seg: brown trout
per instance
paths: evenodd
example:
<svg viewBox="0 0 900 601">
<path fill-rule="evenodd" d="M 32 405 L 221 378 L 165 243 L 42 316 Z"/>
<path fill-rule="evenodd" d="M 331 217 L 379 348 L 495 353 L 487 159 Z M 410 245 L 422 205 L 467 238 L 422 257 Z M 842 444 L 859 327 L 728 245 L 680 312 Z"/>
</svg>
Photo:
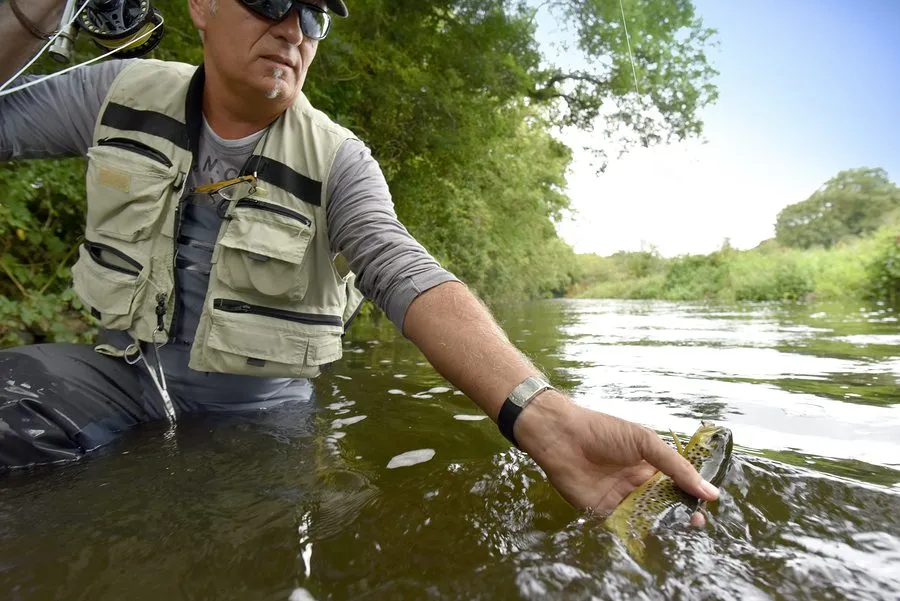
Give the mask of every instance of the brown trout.
<svg viewBox="0 0 900 601">
<path fill-rule="evenodd" d="M 606 526 L 623 541 L 633 557 L 639 561 L 643 559 L 646 535 L 659 523 L 679 504 L 687 506 L 692 512 L 698 508 L 700 500 L 682 491 L 667 475 L 657 471 L 649 480 L 630 493 L 605 520 Z M 721 483 L 729 466 L 732 450 L 732 435 L 729 429 L 702 421 L 700 427 L 684 447 L 676 434 L 672 432 L 678 452 L 689 461 L 704 479 L 717 486 Z"/>
</svg>

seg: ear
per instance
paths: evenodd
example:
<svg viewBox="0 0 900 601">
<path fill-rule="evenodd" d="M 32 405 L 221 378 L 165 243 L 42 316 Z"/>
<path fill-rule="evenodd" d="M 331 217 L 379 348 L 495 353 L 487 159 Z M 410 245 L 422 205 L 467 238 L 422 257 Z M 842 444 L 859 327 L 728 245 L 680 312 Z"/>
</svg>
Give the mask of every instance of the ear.
<svg viewBox="0 0 900 601">
<path fill-rule="evenodd" d="M 208 17 L 210 13 L 210 0 L 188 0 L 188 7 L 190 15 L 195 27 L 202 32 L 205 32 L 207 24 Z"/>
</svg>

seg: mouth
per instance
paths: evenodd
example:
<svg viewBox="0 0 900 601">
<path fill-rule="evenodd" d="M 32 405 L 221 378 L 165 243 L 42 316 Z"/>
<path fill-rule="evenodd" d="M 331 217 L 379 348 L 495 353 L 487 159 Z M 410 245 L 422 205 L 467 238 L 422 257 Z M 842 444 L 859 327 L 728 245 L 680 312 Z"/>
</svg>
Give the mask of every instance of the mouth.
<svg viewBox="0 0 900 601">
<path fill-rule="evenodd" d="M 288 68 L 294 70 L 297 64 L 291 59 L 276 55 L 265 55 L 261 57 L 261 58 L 277 64 Z"/>
</svg>

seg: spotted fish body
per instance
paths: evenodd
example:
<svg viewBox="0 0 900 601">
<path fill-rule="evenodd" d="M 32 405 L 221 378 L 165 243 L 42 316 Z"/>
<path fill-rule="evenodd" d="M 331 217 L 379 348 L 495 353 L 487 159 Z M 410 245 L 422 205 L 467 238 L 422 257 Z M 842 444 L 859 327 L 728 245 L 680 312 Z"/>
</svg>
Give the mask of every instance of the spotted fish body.
<svg viewBox="0 0 900 601">
<path fill-rule="evenodd" d="M 669 477 L 658 471 L 650 479 L 627 496 L 605 521 L 606 526 L 623 541 L 631 554 L 640 561 L 643 557 L 645 537 L 669 512 L 681 503 L 693 511 L 699 506 L 699 500 L 682 491 Z M 732 435 L 729 429 L 704 422 L 691 438 L 686 446 L 682 447 L 676 435 L 675 440 L 680 452 L 706 480 L 717 486 L 722 482 L 729 464 L 732 450 Z"/>
</svg>

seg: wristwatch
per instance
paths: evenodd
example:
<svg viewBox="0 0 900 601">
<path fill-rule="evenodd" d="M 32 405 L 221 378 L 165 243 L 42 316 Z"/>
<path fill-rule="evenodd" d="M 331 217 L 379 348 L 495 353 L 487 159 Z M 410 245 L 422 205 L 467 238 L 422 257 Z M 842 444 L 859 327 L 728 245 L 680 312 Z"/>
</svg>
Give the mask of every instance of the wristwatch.
<svg viewBox="0 0 900 601">
<path fill-rule="evenodd" d="M 522 410 L 540 393 L 546 390 L 555 388 L 546 381 L 539 377 L 529 376 L 512 391 L 503 404 L 498 415 L 497 425 L 501 433 L 514 445 L 519 448 L 513 432 L 514 424 Z"/>
</svg>

